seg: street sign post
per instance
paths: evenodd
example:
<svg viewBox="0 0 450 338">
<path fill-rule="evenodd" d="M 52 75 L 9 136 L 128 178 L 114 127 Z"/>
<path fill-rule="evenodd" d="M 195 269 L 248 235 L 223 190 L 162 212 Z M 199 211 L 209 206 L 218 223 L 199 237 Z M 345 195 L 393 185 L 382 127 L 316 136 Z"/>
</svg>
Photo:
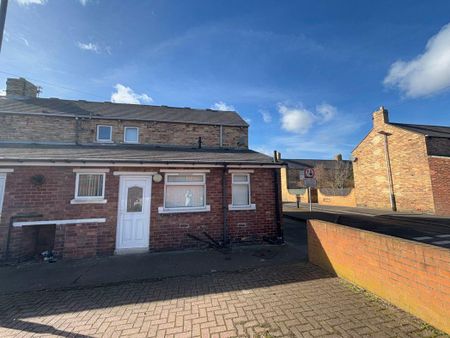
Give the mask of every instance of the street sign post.
<svg viewBox="0 0 450 338">
<path fill-rule="evenodd" d="M 316 188 L 317 186 L 317 182 L 315 178 L 314 179 L 315 173 L 315 172 L 313 168 L 308 168 L 304 169 L 304 177 L 305 177 L 304 181 L 305 185 L 308 189 L 309 210 L 311 213 L 312 211 L 312 207 L 311 192 L 311 188 Z"/>
</svg>

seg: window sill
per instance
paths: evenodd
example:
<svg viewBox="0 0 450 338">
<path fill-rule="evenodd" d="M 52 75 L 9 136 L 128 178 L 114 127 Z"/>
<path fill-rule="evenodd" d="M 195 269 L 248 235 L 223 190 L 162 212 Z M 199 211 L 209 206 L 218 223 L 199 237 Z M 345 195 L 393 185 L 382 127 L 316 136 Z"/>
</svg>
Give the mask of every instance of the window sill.
<svg viewBox="0 0 450 338">
<path fill-rule="evenodd" d="M 106 204 L 107 202 L 107 200 L 105 199 L 72 199 L 70 202 L 70 204 Z"/>
<path fill-rule="evenodd" d="M 170 208 L 158 207 L 158 213 L 161 214 L 181 213 L 186 213 L 205 212 L 209 212 L 210 210 L 210 205 L 206 205 L 205 207 L 199 207 L 201 208 L 196 207 L 186 208 Z"/>
<path fill-rule="evenodd" d="M 241 206 L 235 205 L 230 204 L 229 206 L 228 204 L 228 210 L 234 211 L 245 210 L 256 210 L 256 205 L 254 204 Z"/>
</svg>

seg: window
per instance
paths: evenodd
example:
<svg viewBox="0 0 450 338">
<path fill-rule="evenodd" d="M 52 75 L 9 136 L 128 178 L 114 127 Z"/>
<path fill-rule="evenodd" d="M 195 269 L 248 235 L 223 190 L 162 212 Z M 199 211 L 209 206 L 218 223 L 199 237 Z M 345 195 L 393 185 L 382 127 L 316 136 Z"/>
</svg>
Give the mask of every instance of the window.
<svg viewBox="0 0 450 338">
<path fill-rule="evenodd" d="M 170 212 L 209 211 L 210 209 L 208 205 L 206 205 L 206 193 L 205 174 L 201 173 L 168 173 L 165 177 L 165 190 L 164 207 L 158 211 L 161 213 Z"/>
<path fill-rule="evenodd" d="M 124 142 L 127 143 L 139 143 L 139 128 L 135 127 L 125 127 L 124 130 Z"/>
<path fill-rule="evenodd" d="M 5 187 L 6 175 L 0 173 L 0 215 L 1 215 L 3 203 Z"/>
<path fill-rule="evenodd" d="M 105 173 L 91 172 L 76 172 L 75 195 L 75 199 L 71 201 L 72 204 L 85 203 L 106 203 L 106 200 L 104 199 L 105 181 Z"/>
<path fill-rule="evenodd" d="M 97 142 L 112 142 L 112 126 L 102 125 L 97 125 L 97 139 L 96 137 Z"/>
<path fill-rule="evenodd" d="M 256 208 L 255 204 L 251 204 L 250 178 L 250 174 L 246 173 L 232 173 L 232 204 L 228 206 L 230 210 L 254 209 Z"/>
</svg>

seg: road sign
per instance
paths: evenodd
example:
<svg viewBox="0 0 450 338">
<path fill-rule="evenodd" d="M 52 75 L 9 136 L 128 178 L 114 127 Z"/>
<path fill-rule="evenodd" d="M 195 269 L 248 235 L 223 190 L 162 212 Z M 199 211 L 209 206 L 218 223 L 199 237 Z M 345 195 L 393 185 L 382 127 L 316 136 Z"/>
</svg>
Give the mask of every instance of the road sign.
<svg viewBox="0 0 450 338">
<path fill-rule="evenodd" d="M 304 181 L 305 187 L 310 188 L 316 188 L 317 186 L 317 180 L 314 178 L 305 178 Z"/>
<path fill-rule="evenodd" d="M 315 172 L 313 168 L 307 168 L 304 170 L 304 174 L 305 178 L 314 178 L 315 174 Z"/>
</svg>

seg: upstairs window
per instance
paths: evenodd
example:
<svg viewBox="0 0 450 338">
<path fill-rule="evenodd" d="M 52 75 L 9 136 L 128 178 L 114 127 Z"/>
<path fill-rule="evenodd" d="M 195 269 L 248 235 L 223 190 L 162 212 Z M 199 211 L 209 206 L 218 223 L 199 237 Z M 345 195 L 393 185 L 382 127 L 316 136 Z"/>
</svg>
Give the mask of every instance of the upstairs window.
<svg viewBox="0 0 450 338">
<path fill-rule="evenodd" d="M 102 125 L 97 125 L 97 136 L 96 138 L 97 142 L 112 142 L 112 126 Z"/>
<path fill-rule="evenodd" d="M 124 142 L 127 143 L 139 143 L 139 128 L 135 127 L 125 127 L 124 130 Z"/>
</svg>

